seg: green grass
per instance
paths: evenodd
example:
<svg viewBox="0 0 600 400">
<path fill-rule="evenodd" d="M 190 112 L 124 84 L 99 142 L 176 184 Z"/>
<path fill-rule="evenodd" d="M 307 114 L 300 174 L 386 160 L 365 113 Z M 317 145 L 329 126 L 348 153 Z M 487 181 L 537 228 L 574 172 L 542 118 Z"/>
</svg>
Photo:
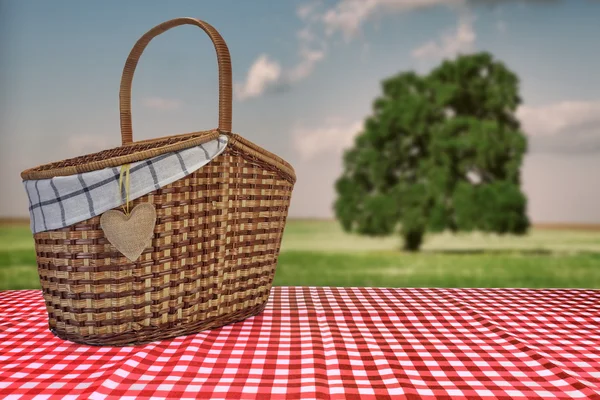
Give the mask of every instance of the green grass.
<svg viewBox="0 0 600 400">
<path fill-rule="evenodd" d="M 0 225 L 0 252 L 9 252 L 25 250 L 30 252 L 34 247 L 34 243 L 31 231 L 28 226 L 22 225 L 10 225 L 4 226 Z"/>
<path fill-rule="evenodd" d="M 554 230 L 534 230 L 525 236 L 503 236 L 478 233 L 463 233 L 455 235 L 448 233 L 427 236 L 423 248 L 424 252 L 433 251 L 465 251 L 469 252 L 494 251 L 504 251 L 508 252 L 521 251 L 531 252 L 540 251 L 548 252 L 575 253 L 584 251 L 600 253 L 600 231 L 566 230 L 562 231 Z M 343 232 L 338 223 L 332 221 L 290 220 L 286 227 L 282 247 L 283 251 L 290 250 L 328 252 L 392 251 L 401 249 L 401 242 L 399 237 L 371 238 L 354 235 L 349 235 Z"/>
<path fill-rule="evenodd" d="M 400 251 L 400 239 L 396 237 L 382 239 L 361 237 L 344 233 L 336 222 L 290 220 L 286 228 L 274 284 L 279 285 L 350 286 L 422 287 L 529 287 L 536 288 L 551 287 L 600 288 L 600 231 L 573 231 L 535 230 L 523 237 L 488 235 L 478 233 L 454 235 L 446 234 L 428 236 L 422 252 L 414 254 Z M 39 287 L 31 234 L 27 226 L 0 226 L 0 290 L 32 288 Z"/>
<path fill-rule="evenodd" d="M 322 253 L 316 252 L 286 251 L 281 254 L 274 285 L 352 286 L 417 287 L 523 287 L 538 288 L 591 287 L 600 288 L 600 254 L 594 253 L 575 255 L 563 255 L 518 253 L 448 254 L 441 253 L 401 254 L 390 252 Z"/>
</svg>

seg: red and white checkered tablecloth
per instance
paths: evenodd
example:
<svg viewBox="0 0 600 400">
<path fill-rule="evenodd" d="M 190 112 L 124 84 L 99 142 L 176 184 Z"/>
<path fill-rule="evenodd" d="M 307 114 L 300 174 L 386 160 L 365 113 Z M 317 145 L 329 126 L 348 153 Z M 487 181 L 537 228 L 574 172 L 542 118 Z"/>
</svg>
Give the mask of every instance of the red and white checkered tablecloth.
<svg viewBox="0 0 600 400">
<path fill-rule="evenodd" d="M 0 291 L 0 398 L 134 398 L 277 399 L 281 398 L 398 399 L 575 399 L 600 399 L 600 291 L 579 290 L 477 289 L 417 289 L 278 287 L 272 289 L 269 305 L 262 314 L 239 323 L 189 336 L 132 347 L 89 347 L 59 340 L 48 331 L 45 307 L 40 291 Z"/>
</svg>

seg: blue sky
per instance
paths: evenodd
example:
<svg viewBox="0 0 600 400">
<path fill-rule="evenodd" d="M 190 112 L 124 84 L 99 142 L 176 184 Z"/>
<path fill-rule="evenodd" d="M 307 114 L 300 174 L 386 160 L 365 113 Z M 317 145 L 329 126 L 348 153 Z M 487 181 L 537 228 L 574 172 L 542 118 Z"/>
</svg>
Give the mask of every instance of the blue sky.
<svg viewBox="0 0 600 400">
<path fill-rule="evenodd" d="M 379 82 L 390 75 L 412 69 L 425 73 L 444 58 L 480 50 L 490 51 L 519 75 L 524 103 L 518 114 L 532 146 L 523 168 L 523 188 L 529 199 L 529 214 L 534 222 L 600 222 L 600 54 L 597 43 L 600 36 L 600 0 L 547 1 L 427 0 L 236 1 L 112 1 L 94 2 L 66 1 L 0 0 L 0 178 L 5 189 L 0 201 L 0 215 L 27 215 L 26 199 L 19 177 L 20 171 L 31 166 L 119 145 L 118 93 L 121 70 L 132 44 L 149 28 L 172 17 L 191 16 L 206 20 L 218 29 L 228 43 L 232 56 L 235 90 L 233 130 L 291 162 L 299 173 L 290 216 L 330 217 L 334 198 L 333 183 L 341 170 L 341 152 L 353 139 L 379 90 Z M 154 40 L 141 58 L 133 84 L 134 139 L 143 139 L 214 128 L 217 121 L 217 75 L 215 54 L 206 34 L 194 27 L 177 27 Z"/>
</svg>

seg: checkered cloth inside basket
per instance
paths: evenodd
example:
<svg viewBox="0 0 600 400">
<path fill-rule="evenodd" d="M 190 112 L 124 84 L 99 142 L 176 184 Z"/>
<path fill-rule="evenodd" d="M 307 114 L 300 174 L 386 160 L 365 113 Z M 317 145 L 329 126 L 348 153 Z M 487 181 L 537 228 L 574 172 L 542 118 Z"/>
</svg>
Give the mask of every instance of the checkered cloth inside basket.
<svg viewBox="0 0 600 400">
<path fill-rule="evenodd" d="M 35 180 L 27 180 L 23 181 L 29 200 L 31 229 L 34 233 L 66 227 L 101 214 L 125 203 L 125 186 L 118 187 L 121 171 L 120 166 L 68 176 L 59 176 L 51 179 Z M 133 200 L 180 179 L 198 170 L 224 151 L 227 144 L 227 136 L 222 134 L 218 138 L 198 146 L 163 154 L 149 159 L 130 164 L 130 200 Z"/>
<path fill-rule="evenodd" d="M 43 299 L 40 291 L 0 292 L 0 398 L 61 397 L 101 399 L 116 398 L 297 399 L 301 398 L 368 399 L 600 399 L 600 291 L 586 290 L 327 288 L 304 287 L 274 287 L 266 310 L 260 315 L 235 324 L 189 336 L 139 346 L 118 348 L 82 346 L 57 339 L 48 331 Z"/>
</svg>

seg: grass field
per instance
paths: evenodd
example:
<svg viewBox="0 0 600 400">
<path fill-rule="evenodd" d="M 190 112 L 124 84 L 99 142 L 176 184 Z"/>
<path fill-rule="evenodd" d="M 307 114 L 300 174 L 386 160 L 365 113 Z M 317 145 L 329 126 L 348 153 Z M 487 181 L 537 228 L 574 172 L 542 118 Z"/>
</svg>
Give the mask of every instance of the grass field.
<svg viewBox="0 0 600 400">
<path fill-rule="evenodd" d="M 456 235 L 444 234 L 428 236 L 422 252 L 413 254 L 400 251 L 400 241 L 398 237 L 382 239 L 366 238 L 343 233 L 336 222 L 290 220 L 286 228 L 274 284 L 279 285 L 352 286 L 414 287 L 527 287 L 538 288 L 549 287 L 600 288 L 600 230 L 582 230 L 534 229 L 526 237 L 502 237 L 477 233 Z M 0 289 L 39 288 L 32 237 L 28 227 L 20 224 L 0 225 Z"/>
</svg>

